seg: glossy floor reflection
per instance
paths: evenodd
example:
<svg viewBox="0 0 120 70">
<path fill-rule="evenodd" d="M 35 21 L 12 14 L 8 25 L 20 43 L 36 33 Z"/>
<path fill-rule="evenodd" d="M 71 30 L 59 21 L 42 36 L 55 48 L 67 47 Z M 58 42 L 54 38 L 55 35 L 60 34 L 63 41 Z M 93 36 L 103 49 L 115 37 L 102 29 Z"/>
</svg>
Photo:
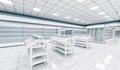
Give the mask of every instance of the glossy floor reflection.
<svg viewBox="0 0 120 70">
<path fill-rule="evenodd" d="M 87 49 L 79 47 L 74 47 L 73 54 L 68 56 L 69 57 L 65 57 L 61 54 L 53 50 L 49 47 L 49 56 L 48 56 L 49 58 L 48 63 L 42 64 L 39 65 L 34 68 L 36 70 L 120 70 L 120 40 L 118 39 L 116 39 L 112 41 L 107 43 L 108 44 L 99 44 L 93 43 L 91 48 Z M 22 46 L 18 46 L 20 47 L 3 48 L 0 49 L 0 70 L 29 70 L 29 59 L 27 55 L 26 49 Z"/>
</svg>

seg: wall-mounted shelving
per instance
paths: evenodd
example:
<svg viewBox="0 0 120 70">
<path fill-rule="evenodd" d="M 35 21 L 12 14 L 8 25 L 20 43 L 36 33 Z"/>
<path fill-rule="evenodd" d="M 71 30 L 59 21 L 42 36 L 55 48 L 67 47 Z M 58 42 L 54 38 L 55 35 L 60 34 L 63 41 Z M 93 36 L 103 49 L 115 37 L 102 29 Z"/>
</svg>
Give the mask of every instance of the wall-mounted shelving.
<svg viewBox="0 0 120 70">
<path fill-rule="evenodd" d="M 71 37 L 72 35 L 72 31 L 73 33 L 72 29 L 68 28 L 70 29 L 63 28 L 59 28 L 61 29 L 58 29 L 58 36 L 61 37 Z"/>
<path fill-rule="evenodd" d="M 47 63 L 48 58 L 47 57 L 47 53 L 48 55 L 47 50 L 47 45 L 42 43 L 41 39 L 42 41 L 42 36 L 35 36 L 35 35 L 25 40 L 26 46 L 27 49 L 29 54 L 30 60 L 30 70 L 33 70 L 36 65 L 43 63 Z"/>
<path fill-rule="evenodd" d="M 120 38 L 120 30 L 116 30 L 115 32 L 115 36 L 119 38 Z"/>
<path fill-rule="evenodd" d="M 109 27 L 105 28 L 105 42 L 108 42 L 112 40 L 113 38 L 113 29 Z"/>
<path fill-rule="evenodd" d="M 92 42 L 99 43 L 104 43 L 104 39 L 105 35 L 104 37 L 105 29 L 101 27 L 102 28 L 94 28 L 88 29 L 89 33 L 90 34 L 92 38 Z"/>
</svg>

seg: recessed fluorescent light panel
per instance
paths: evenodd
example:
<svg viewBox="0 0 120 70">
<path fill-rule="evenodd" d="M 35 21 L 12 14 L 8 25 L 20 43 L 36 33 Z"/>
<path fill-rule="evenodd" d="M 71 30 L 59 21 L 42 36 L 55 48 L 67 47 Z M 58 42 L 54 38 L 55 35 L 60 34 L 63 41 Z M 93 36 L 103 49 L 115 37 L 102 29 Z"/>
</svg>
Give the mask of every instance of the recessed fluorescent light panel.
<svg viewBox="0 0 120 70">
<path fill-rule="evenodd" d="M 84 22 L 86 21 L 82 21 L 80 22 Z"/>
<path fill-rule="evenodd" d="M 60 14 L 56 13 L 53 13 L 53 16 L 58 16 Z"/>
<path fill-rule="evenodd" d="M 98 15 L 102 15 L 107 14 L 105 12 L 102 12 L 98 13 Z"/>
<path fill-rule="evenodd" d="M 80 3 L 81 3 L 85 0 L 75 0 L 78 1 Z"/>
<path fill-rule="evenodd" d="M 91 7 L 90 10 L 95 10 L 99 8 L 99 6 L 93 6 L 95 7 Z"/>
<path fill-rule="evenodd" d="M 13 5 L 12 1 L 8 0 L 0 0 L 0 2 L 5 3 L 3 4 Z"/>
<path fill-rule="evenodd" d="M 109 18 L 111 16 L 104 16 L 104 18 Z"/>
<path fill-rule="evenodd" d="M 33 8 L 33 12 L 34 11 L 38 12 L 42 10 L 38 8 Z"/>
<path fill-rule="evenodd" d="M 79 19 L 74 19 L 75 21 L 79 21 Z"/>
<path fill-rule="evenodd" d="M 72 17 L 64 17 L 68 19 Z"/>
</svg>

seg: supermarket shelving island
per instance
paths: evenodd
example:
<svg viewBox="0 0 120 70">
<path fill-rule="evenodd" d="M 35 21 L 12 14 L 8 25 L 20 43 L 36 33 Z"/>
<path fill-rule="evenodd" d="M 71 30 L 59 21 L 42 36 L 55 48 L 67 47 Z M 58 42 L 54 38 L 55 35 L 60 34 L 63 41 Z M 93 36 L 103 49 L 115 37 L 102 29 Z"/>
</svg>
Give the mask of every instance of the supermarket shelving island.
<svg viewBox="0 0 120 70">
<path fill-rule="evenodd" d="M 48 55 L 47 48 L 47 44 L 43 42 L 42 41 L 42 36 L 35 36 L 35 35 L 25 40 L 26 47 L 29 54 L 30 62 L 30 70 L 34 70 L 34 68 L 35 66 L 40 64 L 43 63 L 47 63 L 48 59 L 47 53 Z"/>
<path fill-rule="evenodd" d="M 82 36 L 78 37 L 73 37 L 74 41 L 74 45 L 76 46 L 88 48 L 91 47 L 91 43 L 92 39 L 90 36 Z"/>
<path fill-rule="evenodd" d="M 66 56 L 73 53 L 73 43 L 71 39 L 69 38 L 64 38 L 58 37 L 60 38 L 54 38 L 52 41 L 53 46 L 52 44 L 53 49 L 65 55 Z"/>
</svg>

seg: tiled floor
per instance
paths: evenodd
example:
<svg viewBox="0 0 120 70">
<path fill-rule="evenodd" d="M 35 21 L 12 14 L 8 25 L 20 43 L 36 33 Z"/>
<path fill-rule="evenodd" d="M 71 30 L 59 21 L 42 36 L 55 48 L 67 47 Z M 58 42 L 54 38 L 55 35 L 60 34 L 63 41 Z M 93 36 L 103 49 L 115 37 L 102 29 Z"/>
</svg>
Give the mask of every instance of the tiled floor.
<svg viewBox="0 0 120 70">
<path fill-rule="evenodd" d="M 17 69 L 18 59 L 19 58 L 18 55 L 19 57 L 20 47 L 12 47 L 10 48 L 0 48 L 0 70 L 16 70 Z"/>
<path fill-rule="evenodd" d="M 83 48 L 79 47 L 74 47 L 73 55 L 71 55 L 65 58 L 62 54 L 59 54 L 59 53 L 55 51 L 50 48 L 48 48 L 49 54 L 49 59 L 47 64 L 41 64 L 36 67 L 35 70 L 120 70 L 120 40 L 118 39 L 116 39 L 112 41 L 104 45 L 105 44 L 92 44 L 92 48 L 88 49 Z M 3 48 L 0 48 L 0 70 L 29 70 L 29 60 L 26 49 L 22 46 L 18 46 L 20 47 Z"/>
</svg>

